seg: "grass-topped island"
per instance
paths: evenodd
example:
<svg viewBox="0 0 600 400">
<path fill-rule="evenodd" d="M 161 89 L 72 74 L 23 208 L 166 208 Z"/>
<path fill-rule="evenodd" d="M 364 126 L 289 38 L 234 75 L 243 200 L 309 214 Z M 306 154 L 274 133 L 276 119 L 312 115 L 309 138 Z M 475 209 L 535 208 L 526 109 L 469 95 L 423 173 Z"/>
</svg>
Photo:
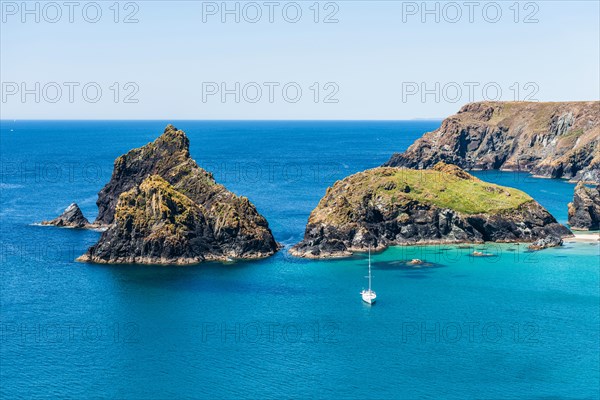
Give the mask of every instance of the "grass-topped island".
<svg viewBox="0 0 600 400">
<path fill-rule="evenodd" d="M 335 183 L 326 193 L 309 217 L 303 241 L 293 247 L 290 252 L 297 256 L 313 258 L 349 256 L 354 251 L 364 251 L 369 247 L 380 251 L 390 245 L 407 245 L 449 243 L 514 242 L 531 242 L 551 236 L 558 238 L 571 235 L 569 230 L 557 222 L 553 216 L 531 197 L 522 191 L 485 182 L 473 176 L 456 166 L 440 162 L 433 169 L 425 170 L 385 167 L 375 168 L 355 174 Z"/>
</svg>

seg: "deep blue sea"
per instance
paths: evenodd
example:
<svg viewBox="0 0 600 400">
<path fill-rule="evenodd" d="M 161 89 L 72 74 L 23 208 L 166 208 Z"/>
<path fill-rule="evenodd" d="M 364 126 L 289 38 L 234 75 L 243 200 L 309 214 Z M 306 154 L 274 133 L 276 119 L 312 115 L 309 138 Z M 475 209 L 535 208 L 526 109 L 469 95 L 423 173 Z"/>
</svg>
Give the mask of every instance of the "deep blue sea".
<svg viewBox="0 0 600 400">
<path fill-rule="evenodd" d="M 189 134 L 192 157 L 232 191 L 248 197 L 268 220 L 277 240 L 288 247 L 300 240 L 309 214 L 332 183 L 350 174 L 384 163 L 394 151 L 402 151 L 424 132 L 435 129 L 441 121 L 354 122 L 60 121 L 8 121 L 0 125 L 1 178 L 0 219 L 1 279 L 0 308 L 0 398 L 360 398 L 383 399 L 420 398 L 438 399 L 599 398 L 600 298 L 599 245 L 579 243 L 539 252 L 526 252 L 526 245 L 477 245 L 494 257 L 470 258 L 473 249 L 454 246 L 398 247 L 373 255 L 373 283 L 379 302 L 371 308 L 361 302 L 359 292 L 365 286 L 366 260 L 362 254 L 345 260 L 317 261 L 294 259 L 285 251 L 261 261 L 174 267 L 89 265 L 73 261 L 100 237 L 98 232 L 35 226 L 35 222 L 56 217 L 74 200 L 91 221 L 96 217 L 96 194 L 110 178 L 115 157 L 155 139 L 169 122 Z M 561 180 L 535 179 L 524 173 L 478 172 L 481 178 L 527 191 L 564 224 L 574 185 Z M 416 257 L 427 261 L 423 266 L 409 267 L 405 261 Z"/>
</svg>

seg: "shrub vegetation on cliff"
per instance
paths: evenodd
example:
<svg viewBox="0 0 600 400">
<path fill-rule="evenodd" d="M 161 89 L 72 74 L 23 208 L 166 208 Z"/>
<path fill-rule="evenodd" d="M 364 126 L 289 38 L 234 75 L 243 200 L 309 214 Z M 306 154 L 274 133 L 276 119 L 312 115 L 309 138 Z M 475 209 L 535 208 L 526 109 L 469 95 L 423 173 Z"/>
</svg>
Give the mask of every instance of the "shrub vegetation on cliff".
<svg viewBox="0 0 600 400">
<path fill-rule="evenodd" d="M 402 168 L 380 167 L 355 174 L 335 183 L 327 192 L 310 215 L 303 240 L 291 249 L 292 254 L 304 257 L 334 257 L 351 255 L 353 251 L 363 251 L 368 248 L 381 249 L 391 245 L 482 242 L 486 241 L 505 242 L 529 242 L 550 236 L 560 237 L 570 235 L 569 230 L 560 224 L 540 205 L 522 191 L 485 182 L 473 176 L 456 166 L 440 162 L 430 170 L 415 170 Z"/>
<path fill-rule="evenodd" d="M 517 189 L 500 186 L 482 181 L 454 166 L 440 162 L 433 170 L 414 170 L 402 168 L 377 168 L 358 173 L 347 178 L 328 189 L 327 195 L 322 199 L 311 218 L 314 222 L 316 219 L 333 222 L 336 218 L 340 223 L 340 216 L 351 216 L 353 210 L 364 201 L 366 192 L 375 203 L 394 205 L 404 205 L 414 202 L 434 205 L 440 208 L 448 208 L 466 214 L 495 213 L 516 208 L 525 203 L 533 200 L 529 195 Z M 329 208 L 331 201 L 337 205 L 338 211 L 331 213 L 336 208 Z M 347 209 L 347 213 L 339 213 L 339 205 Z"/>
</svg>

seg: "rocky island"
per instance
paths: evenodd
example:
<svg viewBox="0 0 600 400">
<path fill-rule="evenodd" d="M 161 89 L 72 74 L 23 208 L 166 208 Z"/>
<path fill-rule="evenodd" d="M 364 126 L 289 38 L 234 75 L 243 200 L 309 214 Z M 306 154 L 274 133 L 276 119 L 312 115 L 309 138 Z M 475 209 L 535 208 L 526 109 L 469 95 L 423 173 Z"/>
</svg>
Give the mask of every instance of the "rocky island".
<svg viewBox="0 0 600 400">
<path fill-rule="evenodd" d="M 93 226 L 89 222 L 84 216 L 80 208 L 76 203 L 72 203 L 66 208 L 62 214 L 55 219 L 41 222 L 41 225 L 45 225 L 61 227 L 80 228 L 89 228 Z"/>
<path fill-rule="evenodd" d="M 561 224 L 538 203 L 522 191 L 485 182 L 473 176 L 456 166 L 440 162 L 429 170 L 415 170 L 403 168 L 380 167 L 358 173 L 337 182 L 330 188 L 310 215 L 303 240 L 289 251 L 295 256 L 312 258 L 349 256 L 355 251 L 365 251 L 369 246 L 375 250 L 381 250 L 391 245 L 410 245 L 448 243 L 515 242 L 531 242 L 550 237 L 546 245 L 559 245 L 561 237 L 572 236 L 571 232 Z"/>
<path fill-rule="evenodd" d="M 588 188 L 581 182 L 575 187 L 573 202 L 568 204 L 568 222 L 572 229 L 581 230 L 600 230 L 600 185 L 592 188 Z"/>
<path fill-rule="evenodd" d="M 163 134 L 153 142 L 128 152 L 115 160 L 113 173 L 110 182 L 99 192 L 97 204 L 99 212 L 95 225 L 108 227 L 96 244 L 77 260 L 86 262 L 107 263 L 188 264 L 211 260 L 248 259 L 270 256 L 279 249 L 266 220 L 248 199 L 234 194 L 216 182 L 211 174 L 198 166 L 189 153 L 189 140 L 184 132 L 168 124 Z"/>
<path fill-rule="evenodd" d="M 566 178 L 575 181 L 600 182 L 600 101 L 584 102 L 479 102 L 464 105 L 458 113 L 444 120 L 439 129 L 425 134 L 401 154 L 395 153 L 384 166 L 424 169 L 430 168 L 440 161 L 451 163 L 466 169 L 497 169 L 530 172 L 537 176 L 551 178 Z"/>
</svg>

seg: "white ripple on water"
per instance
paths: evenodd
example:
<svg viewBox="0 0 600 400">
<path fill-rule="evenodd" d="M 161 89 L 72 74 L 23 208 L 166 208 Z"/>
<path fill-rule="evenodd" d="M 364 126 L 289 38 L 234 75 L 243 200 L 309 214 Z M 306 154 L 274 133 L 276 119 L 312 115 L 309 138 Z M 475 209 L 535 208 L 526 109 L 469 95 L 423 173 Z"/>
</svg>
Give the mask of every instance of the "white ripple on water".
<svg viewBox="0 0 600 400">
<path fill-rule="evenodd" d="M 25 187 L 23 186 L 25 185 L 18 184 L 0 183 L 0 189 L 17 189 Z"/>
</svg>

